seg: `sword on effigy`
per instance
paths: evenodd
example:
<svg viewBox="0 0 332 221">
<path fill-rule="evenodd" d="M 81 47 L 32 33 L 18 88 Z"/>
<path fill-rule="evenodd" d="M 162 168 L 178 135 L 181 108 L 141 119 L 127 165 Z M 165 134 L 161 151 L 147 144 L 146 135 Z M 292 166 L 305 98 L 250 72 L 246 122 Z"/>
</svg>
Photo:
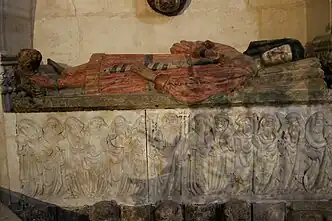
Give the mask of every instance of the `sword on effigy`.
<svg viewBox="0 0 332 221">
<path fill-rule="evenodd" d="M 153 70 L 151 71 L 162 70 L 174 69 L 181 68 L 185 68 L 199 65 L 203 65 L 214 64 L 219 63 L 219 59 L 220 55 L 218 55 L 215 51 L 202 48 L 204 49 L 199 49 L 195 54 L 201 57 L 197 58 L 187 56 L 185 59 L 180 59 L 170 62 L 166 63 L 160 62 L 153 62 L 152 55 L 145 55 L 145 62 L 144 66 L 148 69 Z M 120 64 L 114 65 L 104 69 L 104 73 L 106 74 L 126 72 L 130 72 L 132 67 L 136 65 L 135 64 L 125 63 L 124 64 Z"/>
<path fill-rule="evenodd" d="M 158 91 L 164 91 L 165 86 L 167 85 L 170 77 L 168 74 L 161 74 L 157 75 L 153 70 L 165 70 L 175 68 L 191 67 L 197 65 L 203 65 L 220 63 L 220 61 L 224 56 L 212 50 L 204 48 L 199 49 L 201 50 L 196 50 L 195 55 L 199 58 L 189 57 L 189 56 L 184 59 L 180 59 L 176 61 L 170 63 L 166 63 L 162 64 L 162 63 L 145 62 L 145 64 L 138 63 L 134 64 L 125 64 L 117 65 L 104 69 L 104 73 L 108 74 L 131 71 L 139 75 L 143 78 L 155 84 L 155 89 Z"/>
</svg>

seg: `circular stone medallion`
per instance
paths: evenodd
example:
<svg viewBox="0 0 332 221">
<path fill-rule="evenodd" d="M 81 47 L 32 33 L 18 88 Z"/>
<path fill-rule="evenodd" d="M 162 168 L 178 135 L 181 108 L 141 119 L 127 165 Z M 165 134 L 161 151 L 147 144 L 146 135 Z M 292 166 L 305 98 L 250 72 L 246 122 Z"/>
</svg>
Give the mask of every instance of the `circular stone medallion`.
<svg viewBox="0 0 332 221">
<path fill-rule="evenodd" d="M 179 14 L 184 8 L 187 2 L 187 0 L 147 0 L 148 3 L 153 10 L 163 15 L 170 16 L 175 16 Z"/>
</svg>

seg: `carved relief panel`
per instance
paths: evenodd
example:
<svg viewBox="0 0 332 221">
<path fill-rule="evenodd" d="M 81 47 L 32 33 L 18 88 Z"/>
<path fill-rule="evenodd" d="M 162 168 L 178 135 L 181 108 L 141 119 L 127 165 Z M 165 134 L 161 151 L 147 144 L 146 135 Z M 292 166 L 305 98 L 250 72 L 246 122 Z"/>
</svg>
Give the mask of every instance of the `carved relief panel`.
<svg viewBox="0 0 332 221">
<path fill-rule="evenodd" d="M 327 196 L 331 194 L 332 176 L 330 169 L 332 161 L 331 147 L 332 143 L 332 110 L 327 106 L 291 106 L 283 108 L 269 107 L 265 106 L 252 108 L 237 107 L 221 109 L 188 109 L 133 111 L 120 111 L 61 113 L 17 114 L 15 145 L 8 146 L 9 161 L 16 159 L 12 154 L 14 148 L 19 168 L 17 173 L 12 173 L 15 167 L 11 167 L 11 173 L 17 175 L 23 194 L 62 203 L 64 199 L 71 204 L 80 202 L 84 204 L 105 199 L 115 199 L 119 202 L 132 204 L 170 199 L 194 202 L 259 195 L 264 198 L 278 197 L 284 199 L 300 197 Z"/>
<path fill-rule="evenodd" d="M 66 199 L 74 202 L 76 199 L 83 203 L 100 199 L 116 199 L 120 202 L 131 203 L 138 203 L 147 201 L 147 181 L 145 112 L 123 111 L 121 112 L 86 112 L 59 114 L 22 114 L 18 116 L 16 133 L 17 151 L 19 159 L 19 178 L 23 193 L 32 197 L 60 200 Z"/>
<path fill-rule="evenodd" d="M 253 133 L 254 123 L 252 114 L 238 114 L 245 109 L 226 109 L 203 109 L 190 112 L 188 126 L 186 133 L 186 140 L 183 141 L 181 165 L 182 181 L 181 182 L 183 198 L 200 201 L 201 196 L 206 196 L 206 199 L 213 200 L 220 197 L 224 198 L 233 195 L 250 195 L 252 188 L 251 186 L 253 166 L 253 158 L 251 141 L 251 137 Z"/>
<path fill-rule="evenodd" d="M 186 131 L 188 120 L 188 110 L 147 110 L 147 122 L 148 152 L 149 180 L 150 200 L 155 202 L 161 199 L 170 199 L 179 200 L 181 192 L 181 163 L 182 159 L 183 143 L 186 139 Z"/>
</svg>

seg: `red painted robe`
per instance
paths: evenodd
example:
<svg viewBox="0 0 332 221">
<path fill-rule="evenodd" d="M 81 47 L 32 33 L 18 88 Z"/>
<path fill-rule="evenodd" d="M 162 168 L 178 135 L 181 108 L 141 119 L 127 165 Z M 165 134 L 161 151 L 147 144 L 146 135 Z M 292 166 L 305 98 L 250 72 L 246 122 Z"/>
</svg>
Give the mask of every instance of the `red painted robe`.
<svg viewBox="0 0 332 221">
<path fill-rule="evenodd" d="M 223 63 L 197 66 L 186 68 L 181 68 L 155 71 L 156 75 L 164 74 L 169 76 L 167 83 L 163 88 L 163 92 L 172 96 L 176 99 L 183 102 L 194 103 L 203 101 L 213 95 L 221 93 L 229 94 L 242 85 L 254 72 L 254 67 L 252 59 L 235 50 L 230 46 L 214 43 L 213 50 L 215 50 L 223 56 Z M 111 73 L 104 73 L 104 69 L 114 65 L 126 63 L 144 63 L 146 56 L 142 54 L 103 54 L 99 53 L 91 56 L 88 63 L 72 68 L 66 70 L 56 82 L 43 76 L 33 76 L 32 79 L 35 83 L 44 88 L 84 88 L 85 95 L 107 95 L 118 94 L 143 93 L 148 91 L 148 81 L 144 79 L 139 75 L 133 72 Z M 172 46 L 171 51 L 172 54 L 157 54 L 153 55 L 153 62 L 168 63 L 175 60 L 186 59 L 186 56 L 193 56 L 193 53 L 199 42 L 187 42 L 183 41 Z"/>
</svg>

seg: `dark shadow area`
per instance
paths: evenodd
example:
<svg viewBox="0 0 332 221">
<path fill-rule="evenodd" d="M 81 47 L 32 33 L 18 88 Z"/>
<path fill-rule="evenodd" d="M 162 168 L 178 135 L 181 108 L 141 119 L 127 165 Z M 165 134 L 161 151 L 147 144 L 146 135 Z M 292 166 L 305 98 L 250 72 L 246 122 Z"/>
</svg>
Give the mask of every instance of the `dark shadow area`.
<svg viewBox="0 0 332 221">
<path fill-rule="evenodd" d="M 36 4 L 36 0 L 9 0 L 11 1 L 0 0 L 0 34 L 1 32 L 0 41 L 0 51 L 5 51 L 9 53 L 15 54 L 22 48 L 33 48 L 33 39 L 35 18 Z"/>
<path fill-rule="evenodd" d="M 70 211 L 60 207 L 53 204 L 48 203 L 26 196 L 20 193 L 14 192 L 4 188 L 0 188 L 0 194 L 1 202 L 6 206 L 20 218 L 24 221 L 42 221 L 40 220 L 47 221 L 89 221 L 88 215 L 83 210 L 77 211 Z"/>
</svg>

